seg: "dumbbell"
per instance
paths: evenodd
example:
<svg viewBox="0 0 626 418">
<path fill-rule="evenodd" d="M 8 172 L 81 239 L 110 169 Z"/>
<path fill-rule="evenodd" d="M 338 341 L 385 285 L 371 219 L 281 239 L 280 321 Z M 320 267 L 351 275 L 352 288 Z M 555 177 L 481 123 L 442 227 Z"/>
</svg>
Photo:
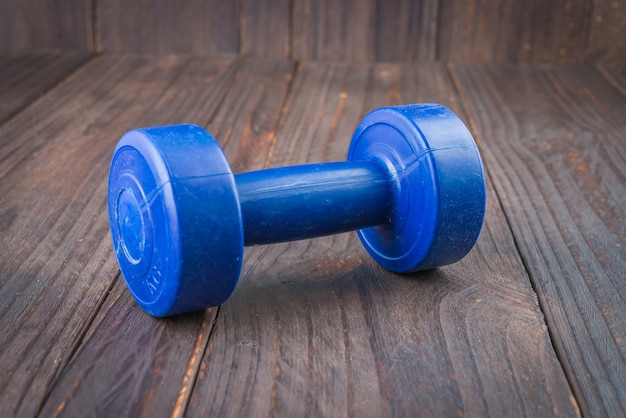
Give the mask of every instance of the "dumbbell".
<svg viewBox="0 0 626 418">
<path fill-rule="evenodd" d="M 160 317 L 204 309 L 224 303 L 233 292 L 240 274 L 244 246 L 303 239 L 356 230 L 366 250 L 384 269 L 400 273 L 429 269 L 453 263 L 464 257 L 475 244 L 483 223 L 486 200 L 484 173 L 478 149 L 468 129 L 452 111 L 435 103 L 380 108 L 369 113 L 360 123 L 353 136 L 346 161 L 268 169 L 234 175 L 225 155 L 214 138 L 200 126 L 188 124 L 131 130 L 121 138 L 115 149 L 110 168 L 108 188 L 108 210 L 114 250 L 123 276 L 135 300 L 149 314 Z"/>
</svg>

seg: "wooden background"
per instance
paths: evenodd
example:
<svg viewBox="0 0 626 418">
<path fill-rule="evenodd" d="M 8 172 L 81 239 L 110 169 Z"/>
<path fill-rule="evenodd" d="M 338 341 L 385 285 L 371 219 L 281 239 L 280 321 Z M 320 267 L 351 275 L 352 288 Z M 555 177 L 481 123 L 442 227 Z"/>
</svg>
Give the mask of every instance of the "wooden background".
<svg viewBox="0 0 626 418">
<path fill-rule="evenodd" d="M 486 0 L 188 0 L 0 0 L 0 417 L 173 416 L 350 416 L 553 416 L 626 417 L 626 0 L 526 1 Z M 231 299 L 218 308 L 167 319 L 153 319 L 138 308 L 119 273 L 109 236 L 106 199 L 108 165 L 117 140 L 127 129 L 191 121 L 207 128 L 218 138 L 235 172 L 302 163 L 343 160 L 355 125 L 370 110 L 383 105 L 438 101 L 460 115 L 477 140 L 486 167 L 488 200 L 486 221 L 476 248 L 460 263 L 406 276 L 385 272 L 371 260 L 353 233 L 246 249 L 240 282 Z"/>
<path fill-rule="evenodd" d="M 243 53 L 268 58 L 356 62 L 439 60 L 493 62 L 588 63 L 608 65 L 623 65 L 626 61 L 626 0 L 283 0 L 193 0 L 179 1 L 155 0 L 0 0 L 0 50 L 11 51 L 60 49 L 98 52 L 175 53 L 212 54 L 222 52 Z"/>
</svg>

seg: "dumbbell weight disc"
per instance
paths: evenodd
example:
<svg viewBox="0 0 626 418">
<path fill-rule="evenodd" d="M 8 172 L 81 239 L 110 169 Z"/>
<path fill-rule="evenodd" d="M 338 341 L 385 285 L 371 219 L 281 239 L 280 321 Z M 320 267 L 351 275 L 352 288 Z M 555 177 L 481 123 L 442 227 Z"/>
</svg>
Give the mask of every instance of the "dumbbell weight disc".
<svg viewBox="0 0 626 418">
<path fill-rule="evenodd" d="M 407 272 L 428 269 L 453 263 L 461 259 L 470 251 L 477 239 L 483 223 L 486 195 L 483 169 L 478 149 L 471 135 L 461 120 L 452 112 L 443 106 L 435 104 L 420 104 L 375 109 L 365 117 L 355 131 L 348 154 L 348 161 L 375 160 L 384 164 L 392 179 L 390 183 L 394 200 L 388 223 L 359 230 L 358 235 L 371 256 L 384 268 L 397 272 Z"/>
<path fill-rule="evenodd" d="M 184 124 L 132 130 L 123 136 L 116 147 L 110 169 L 108 202 L 111 231 L 115 252 L 124 278 L 131 293 L 144 310 L 154 316 L 164 316 L 204 309 L 221 304 L 231 295 L 237 283 L 241 268 L 243 255 L 243 227 L 240 207 L 233 174 L 225 156 L 215 139 L 206 130 L 194 125 Z"/>
</svg>

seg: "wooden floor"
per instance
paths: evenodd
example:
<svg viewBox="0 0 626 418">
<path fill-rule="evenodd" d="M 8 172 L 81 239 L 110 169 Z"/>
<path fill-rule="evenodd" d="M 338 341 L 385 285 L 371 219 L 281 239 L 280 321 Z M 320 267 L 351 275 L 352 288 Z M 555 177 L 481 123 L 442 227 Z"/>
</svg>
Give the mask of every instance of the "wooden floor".
<svg viewBox="0 0 626 418">
<path fill-rule="evenodd" d="M 238 416 L 242 417 L 355 416 L 626 416 L 626 70 L 580 66 L 421 63 L 355 65 L 261 60 L 236 56 L 200 57 L 90 56 L 58 53 L 0 57 L 0 409 L 2 416 Z M 488 174 L 488 211 L 478 244 L 462 262 L 435 270 L 403 276 L 387 273 L 370 260 L 354 233 L 283 244 L 247 248 L 239 287 L 225 305 L 204 312 L 167 319 L 153 319 L 137 307 L 120 276 L 109 237 L 106 202 L 108 164 L 115 144 L 124 131 L 143 126 L 190 122 L 208 127 L 222 144 L 235 172 L 277 166 L 345 159 L 352 132 L 365 112 L 382 105 L 434 101 L 452 108 L 467 123 L 478 141 Z"/>
</svg>

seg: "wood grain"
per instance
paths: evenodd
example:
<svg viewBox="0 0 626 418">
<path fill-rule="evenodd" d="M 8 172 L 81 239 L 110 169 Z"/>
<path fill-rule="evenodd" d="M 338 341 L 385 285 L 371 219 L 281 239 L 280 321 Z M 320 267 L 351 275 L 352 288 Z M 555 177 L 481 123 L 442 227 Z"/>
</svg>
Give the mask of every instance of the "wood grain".
<svg viewBox="0 0 626 418">
<path fill-rule="evenodd" d="M 180 416 L 184 410 L 199 365 L 199 361 L 209 339 L 217 310 L 212 308 L 205 311 L 172 319 L 159 320 L 146 315 L 137 305 L 129 294 L 123 279 L 118 278 L 102 307 L 67 367 L 52 387 L 40 412 L 40 416 L 149 416 Z"/>
<path fill-rule="evenodd" d="M 582 62 L 587 44 L 586 38 L 590 23 L 592 0 L 561 0 L 548 2 L 540 0 L 523 1 L 491 0 L 441 0 L 442 17 L 439 27 L 439 59 L 455 61 L 576 63 Z"/>
<path fill-rule="evenodd" d="M 599 70 L 605 77 L 610 82 L 614 85 L 616 89 L 620 91 L 622 95 L 626 97 L 626 66 L 624 67 L 610 68 L 600 67 Z"/>
<path fill-rule="evenodd" d="M 398 61 L 402 62 L 421 61 L 431 61 L 436 59 L 437 45 L 437 26 L 439 22 L 439 4 L 441 0 L 377 0 L 375 12 L 376 20 L 375 61 Z"/>
<path fill-rule="evenodd" d="M 134 52 L 163 54 L 180 53 L 209 54 L 219 52 L 236 52 L 269 58 L 286 58 L 289 54 L 290 43 L 289 34 L 289 0 L 241 1 L 221 1 L 217 0 L 180 2 L 138 0 L 128 1 L 117 0 L 98 3 L 98 29 L 99 49 L 108 52 Z"/>
<path fill-rule="evenodd" d="M 454 65 L 454 72 L 467 109 L 471 110 L 472 125 L 478 136 L 499 197 L 546 317 L 552 339 L 584 416 L 622 416 L 626 414 L 626 290 L 626 222 L 626 99 L 592 67 L 563 67 Z"/>
<path fill-rule="evenodd" d="M 0 246 L 5 250 L 0 253 L 0 366 L 0 404 L 7 415 L 32 416 L 37 412 L 74 355 L 119 274 L 111 247 L 106 209 L 107 172 L 111 154 L 117 140 L 123 132 L 133 127 L 185 120 L 206 122 L 226 88 L 218 77 L 228 65 L 228 60 L 117 58 L 101 57 L 91 61 L 54 90 L 0 127 L 0 214 L 1 224 Z M 155 344 L 163 339 L 163 328 L 153 332 L 147 331 L 140 335 L 156 340 L 142 343 Z M 127 329 L 129 322 L 117 324 L 119 316 L 110 315 L 111 329 Z M 214 85 L 213 89 L 199 89 L 198 85 Z M 101 340 L 105 348 L 111 341 Z M 135 358 L 130 353 L 125 362 Z M 90 363 L 82 373 L 95 365 Z M 115 357 L 121 353 L 107 352 Z"/>
<path fill-rule="evenodd" d="M 89 59 L 89 54 L 80 52 L 44 52 L 13 55 L 4 54 L 0 55 L 0 124 L 17 113 L 58 84 Z"/>
<path fill-rule="evenodd" d="M 372 61 L 374 57 L 375 38 L 373 28 L 375 24 L 374 7 L 374 0 L 356 1 L 350 0 L 332 1 L 294 0 L 293 7 L 293 30 L 292 34 L 293 50 L 293 59 L 301 60 L 363 62 Z"/>
<path fill-rule="evenodd" d="M 92 5 L 90 1 L 78 0 L 66 0 L 61 2 L 53 0 L 0 0 L 0 50 L 8 51 L 32 51 L 58 49 L 88 51 L 93 50 L 93 22 Z"/>
<path fill-rule="evenodd" d="M 97 2 L 98 34 L 97 50 L 108 52 L 128 52 L 166 54 L 177 53 L 210 54 L 225 52 L 238 52 L 239 41 L 238 8 L 236 1 L 209 0 L 199 0 L 178 2 L 168 1 L 134 0 L 107 0 Z"/>
<path fill-rule="evenodd" d="M 626 65 L 626 38 L 622 35 L 626 21 L 626 0 L 561 0 L 550 2 L 538 0 L 527 1 L 481 0 L 362 0 L 317 1 L 309 0 L 193 0 L 181 2 L 138 0 L 120 0 L 68 1 L 0 0 L 0 50 L 33 51 L 57 49 L 68 50 L 169 54 L 176 53 L 211 54 L 223 52 L 236 52 L 271 58 L 352 62 L 438 60 L 505 62 L 587 63 L 617 66 Z"/>
<path fill-rule="evenodd" d="M 438 2 L 433 0 L 410 1 L 406 0 L 394 0 L 390 1 L 374 0 L 359 1 L 353 0 L 330 1 L 294 0 L 293 9 L 293 59 L 310 60 L 355 62 L 431 60 L 435 58 Z"/>
<path fill-rule="evenodd" d="M 241 17 L 240 28 L 241 44 L 239 52 L 265 58 L 282 59 L 289 58 L 291 45 L 290 32 L 290 0 L 241 0 Z"/>
<path fill-rule="evenodd" d="M 366 255 L 354 233 L 247 249 L 241 280 L 232 297 L 221 307 L 187 411 L 187 416 L 449 416 L 453 415 L 494 416 L 546 415 L 551 413 L 575 416 L 578 412 L 563 371 L 554 352 L 533 291 L 494 192 L 489 187 L 487 222 L 475 251 L 458 264 L 431 271 L 402 276 L 383 271 Z M 305 63 L 299 67 L 267 166 L 344 159 L 353 129 L 362 115 L 375 106 L 405 102 L 438 101 L 460 111 L 458 100 L 442 64 L 357 66 Z"/>
<path fill-rule="evenodd" d="M 198 370 L 200 362 L 210 336 L 217 308 L 202 313 L 163 320 L 151 318 L 137 307 L 121 279 L 116 282 L 112 291 L 64 373 L 60 376 L 42 410 L 44 416 L 57 414 L 72 416 L 85 414 L 125 416 L 183 416 Z M 272 143 L 274 125 L 278 121 L 294 64 L 287 62 L 269 62 L 254 60 L 237 60 L 221 79 L 204 80 L 200 89 L 198 76 L 215 67 L 216 63 L 200 60 L 181 67 L 177 78 L 167 90 L 154 111 L 163 123 L 185 120 L 206 125 L 210 117 L 212 133 L 218 137 L 230 155 L 234 166 L 246 162 L 251 166 L 261 166 Z M 165 74 L 143 81 L 149 83 L 160 82 Z M 194 100 L 201 97 L 203 101 L 199 104 Z M 137 112 L 138 120 L 142 118 L 141 112 Z M 195 96 L 189 89 L 196 90 Z"/>
<path fill-rule="evenodd" d="M 589 42 L 585 57 L 585 62 L 599 64 L 607 66 L 626 66 L 626 37 L 623 30 L 626 26 L 626 0 L 594 0 L 593 9 L 593 13 L 590 17 L 590 29 Z"/>
</svg>

